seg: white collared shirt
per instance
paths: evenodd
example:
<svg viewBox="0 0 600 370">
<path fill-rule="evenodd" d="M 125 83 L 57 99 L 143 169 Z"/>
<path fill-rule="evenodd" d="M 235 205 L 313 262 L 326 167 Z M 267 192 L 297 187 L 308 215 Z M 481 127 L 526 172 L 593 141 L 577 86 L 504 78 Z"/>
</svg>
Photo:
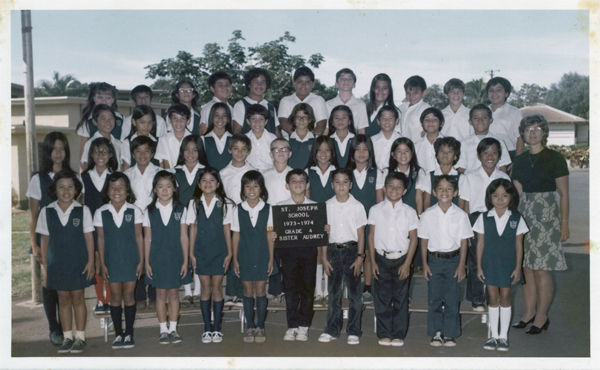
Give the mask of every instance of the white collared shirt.
<svg viewBox="0 0 600 370">
<path fill-rule="evenodd" d="M 121 208 L 118 213 L 110 201 L 109 203 L 103 205 L 95 212 L 93 225 L 96 227 L 103 227 L 102 212 L 108 210 L 112 214 L 115 225 L 120 228 L 123 222 L 126 209 L 134 209 L 134 213 L 133 224 L 143 224 L 143 214 L 141 210 L 133 204 L 126 202 Z M 126 222 L 132 222 L 130 220 Z"/>
<path fill-rule="evenodd" d="M 216 134 L 215 135 L 214 130 L 207 134 L 202 136 L 203 143 L 206 148 L 205 138 L 208 137 L 213 137 L 219 154 L 222 154 L 224 150 L 229 148 L 225 147 L 227 139 L 227 138 L 232 136 L 232 134 L 227 131 L 225 131 L 225 132 L 221 138 L 219 138 Z"/>
<path fill-rule="evenodd" d="M 173 203 L 172 199 L 167 205 L 162 205 L 157 199 L 156 204 L 156 209 L 158 209 L 160 213 L 161 218 L 163 225 L 167 226 L 169 222 L 171 215 L 173 211 Z M 186 224 L 187 214 L 184 206 L 182 214 L 179 215 L 179 220 L 177 220 L 177 213 L 175 216 L 177 221 L 181 224 Z M 146 210 L 143 217 L 143 227 L 151 227 L 149 216 L 149 212 Z"/>
<path fill-rule="evenodd" d="M 424 192 L 427 190 L 426 184 L 426 179 L 428 176 L 422 168 L 420 168 L 417 175 L 416 184 L 416 189 L 420 190 Z M 383 182 L 387 176 L 389 172 L 389 168 L 385 168 L 383 171 Z M 409 168 L 405 173 L 405 174 L 409 179 L 410 170 Z M 398 172 L 402 172 L 397 169 L 396 170 Z"/>
<path fill-rule="evenodd" d="M 172 131 L 172 127 L 164 119 L 160 115 L 156 115 L 156 137 L 160 138 L 166 135 L 168 131 Z M 132 114 L 124 119 L 123 124 L 121 131 L 121 141 L 124 141 L 131 132 L 132 124 Z"/>
<path fill-rule="evenodd" d="M 149 163 L 143 174 L 140 171 L 137 164 L 127 169 L 124 173 L 130 180 L 132 189 L 136 198 L 135 204 L 140 210 L 145 211 L 146 207 L 151 203 L 152 197 L 152 186 L 154 178 L 157 172 L 163 169 L 151 163 Z"/>
<path fill-rule="evenodd" d="M 421 133 L 423 130 L 420 120 L 421 115 L 424 110 L 430 107 L 430 105 L 422 100 L 409 108 L 408 103 L 403 103 L 399 108 L 402 114 L 400 124 L 396 126 L 396 131 L 409 138 L 414 142 L 421 138 Z"/>
<path fill-rule="evenodd" d="M 180 142 L 173 132 L 169 132 L 166 136 L 161 139 L 158 144 L 155 156 L 156 159 L 160 161 L 167 160 L 169 163 L 170 168 L 174 168 L 177 162 L 179 155 L 181 144 L 183 140 L 186 136 L 191 135 L 191 131 L 185 130 L 184 134 Z"/>
<path fill-rule="evenodd" d="M 117 162 L 118 166 L 117 170 L 120 170 L 121 166 L 121 161 L 122 143 L 111 135 L 110 138 L 110 142 L 113 146 L 115 151 L 115 155 Z M 82 164 L 88 162 L 89 154 L 89 149 L 92 143 L 96 138 L 103 137 L 99 131 L 97 131 L 85 144 L 81 159 Z"/>
<path fill-rule="evenodd" d="M 234 105 L 232 116 L 232 119 L 236 121 L 242 127 L 247 124 L 245 114 L 246 116 L 246 110 L 244 102 L 241 100 Z M 250 105 L 259 104 L 265 107 L 268 111 L 270 116 L 272 115 L 272 111 L 269 110 L 268 101 L 265 99 L 263 99 L 259 102 L 252 100 L 248 95 L 242 99 L 246 100 Z M 275 114 L 274 118 L 276 127 L 280 125 L 276 109 L 273 107 L 275 110 Z"/>
<path fill-rule="evenodd" d="M 213 96 L 213 99 L 212 99 L 203 106 L 200 113 L 200 125 L 204 124 L 208 126 L 209 117 L 212 106 L 216 103 L 221 102 L 219 99 Z M 231 114 L 233 114 L 234 109 L 228 102 L 226 103 L 230 110 Z"/>
<path fill-rule="evenodd" d="M 38 172 L 32 176 L 26 193 L 26 197 L 37 200 L 41 200 L 43 196 L 41 189 L 41 185 L 40 178 Z M 85 187 L 81 178 L 80 174 L 76 174 L 77 178 L 82 182 L 82 193 L 85 194 Z M 53 181 L 55 173 L 49 171 L 48 175 Z"/>
<path fill-rule="evenodd" d="M 409 246 L 409 231 L 418 229 L 418 219 L 416 211 L 411 207 L 405 204 L 400 200 L 393 206 L 391 202 L 387 199 L 371 207 L 368 218 L 368 224 L 375 226 L 374 245 L 375 248 L 390 253 L 398 252 L 407 253 Z"/>
<path fill-rule="evenodd" d="M 373 122 L 375 122 L 378 114 L 382 107 L 388 105 L 384 103 L 382 103 L 376 108 L 375 108 L 370 117 L 370 121 Z M 400 115 L 400 112 L 398 108 L 394 106 L 392 106 L 398 110 L 398 114 Z"/>
<path fill-rule="evenodd" d="M 477 156 L 477 147 L 480 141 L 484 138 L 496 138 L 500 143 L 502 154 L 497 164 L 497 168 L 510 165 L 512 163 L 506 146 L 503 140 L 489 132 L 484 137 L 480 137 L 474 134 L 461 142 L 461 152 L 460 157 L 455 167 L 465 169 L 465 173 L 478 168 L 481 167 L 481 163 Z"/>
<path fill-rule="evenodd" d="M 121 160 L 131 165 L 132 162 L 131 157 L 131 151 L 130 147 L 131 143 L 138 135 L 137 133 L 134 133 L 131 137 L 130 139 L 125 139 L 122 143 L 122 149 Z M 151 134 L 149 134 L 149 138 L 156 143 L 157 139 Z"/>
<path fill-rule="evenodd" d="M 188 185 L 192 185 L 195 179 L 198 170 L 203 168 L 206 167 L 198 162 L 195 166 L 191 173 L 185 164 L 183 165 L 176 166 L 176 169 L 182 169 L 183 173 L 185 174 Z"/>
<path fill-rule="evenodd" d="M 252 130 L 245 134 L 251 140 L 252 148 L 246 160 L 251 165 L 258 170 L 262 172 L 273 167 L 273 160 L 270 156 L 270 148 L 271 142 L 278 138 L 277 136 L 264 129 L 261 137 L 257 139 Z"/>
<path fill-rule="evenodd" d="M 469 202 L 469 209 L 470 213 L 487 211 L 485 200 L 486 189 L 493 180 L 501 178 L 511 181 L 510 177 L 505 173 L 495 169 L 491 176 L 488 176 L 483 168 L 481 167 L 468 172 L 459 178 L 459 197 L 464 200 Z"/>
<path fill-rule="evenodd" d="M 430 194 L 432 194 L 432 185 L 430 173 L 427 173 L 424 180 L 424 185 L 426 189 L 426 190 L 423 191 Z M 433 169 L 434 175 L 435 176 L 441 176 L 442 172 L 440 168 L 439 167 L 434 170 Z M 452 168 L 451 169 L 448 175 L 453 176 L 454 176 L 458 175 L 458 171 L 456 169 Z"/>
<path fill-rule="evenodd" d="M 110 173 L 108 169 L 106 167 L 102 174 L 103 175 L 99 175 L 95 167 L 92 169 L 88 171 L 91 180 L 94 186 L 99 192 L 102 191 L 107 177 Z"/>
<path fill-rule="evenodd" d="M 437 161 L 435 153 L 434 144 L 429 142 L 426 134 L 414 143 L 415 147 L 415 153 L 417 157 L 419 166 L 424 169 L 426 173 L 434 170 L 439 167 L 439 163 Z M 444 136 L 441 131 L 436 139 L 445 137 Z"/>
<path fill-rule="evenodd" d="M 343 203 L 338 202 L 336 196 L 334 196 L 326 202 L 327 212 L 327 221 L 331 229 L 329 236 L 329 243 L 342 243 L 354 241 L 358 241 L 358 236 L 357 229 L 367 224 L 367 215 L 364 206 L 349 193 L 349 199 Z"/>
<path fill-rule="evenodd" d="M 286 177 L 288 172 L 292 170 L 291 166 L 287 166 L 287 168 L 280 173 L 274 168 L 269 169 L 264 172 L 263 175 L 268 193 L 268 201 L 272 204 L 276 204 L 282 201 L 291 197 L 290 191 L 286 189 Z"/>
<path fill-rule="evenodd" d="M 335 167 L 336 166 L 330 165 L 328 169 L 323 174 L 318 166 L 314 166 L 310 168 L 310 169 L 314 170 L 319 177 L 323 188 L 324 187 L 325 187 L 332 171 L 335 171 Z M 308 174 L 308 168 L 304 171 Z"/>
<path fill-rule="evenodd" d="M 517 140 L 520 136 L 519 130 L 519 126 L 523 116 L 522 112 L 517 108 L 505 102 L 505 104 L 497 109 L 492 113 L 493 121 L 488 130 L 493 134 L 502 139 L 510 151 L 516 150 L 516 146 Z"/>
<path fill-rule="evenodd" d="M 89 138 L 90 134 L 89 129 L 88 123 L 89 121 L 90 123 L 89 124 L 93 124 L 89 120 L 93 117 L 91 113 L 86 119 L 86 120 L 83 124 L 78 130 L 77 128 L 76 134 L 79 136 Z M 123 116 L 120 112 L 116 111 L 115 110 L 115 114 L 117 118 L 123 120 Z"/>
<path fill-rule="evenodd" d="M 304 100 L 300 100 L 295 93 L 289 96 L 284 97 L 280 102 L 278 116 L 281 118 L 288 119 L 293 109 L 297 104 L 304 103 L 309 104 L 313 110 L 316 122 L 328 119 L 328 112 L 326 103 L 324 99 L 320 96 L 316 95 L 311 92 Z"/>
<path fill-rule="evenodd" d="M 470 110 L 462 104 L 461 105 L 455 114 L 449 105 L 441 111 L 444 117 L 445 122 L 441 130 L 442 134 L 447 137 L 453 137 L 459 141 L 461 141 L 467 138 L 474 133 L 474 129 L 469 123 L 469 118 Z"/>
<path fill-rule="evenodd" d="M 361 189 L 364 187 L 367 177 L 368 171 L 366 167 L 362 172 L 359 172 L 358 169 L 354 169 L 353 172 L 354 182 L 353 180 L 354 185 Z M 375 171 L 376 175 L 375 183 L 376 185 L 376 190 L 382 189 L 384 186 L 384 179 L 380 170 Z"/>
<path fill-rule="evenodd" d="M 312 132 L 308 131 L 306 135 L 303 139 L 300 139 L 296 132 L 297 131 L 293 131 L 289 138 L 290 140 L 293 139 L 301 143 L 305 142 L 311 139 L 315 138 L 315 136 Z"/>
<path fill-rule="evenodd" d="M 276 204 L 277 205 L 279 206 L 284 205 L 292 205 L 297 204 L 291 197 L 287 199 Z M 302 203 L 299 204 L 315 204 L 316 202 L 312 200 L 305 197 Z"/>
<path fill-rule="evenodd" d="M 74 200 L 64 213 L 61 208 L 59 208 L 58 201 L 54 201 L 42 209 L 39 214 L 36 229 L 36 233 L 44 235 L 50 235 L 46 214 L 46 208 L 54 208 L 62 225 L 66 227 L 71 213 L 74 207 L 83 207 L 83 220 L 79 222 L 83 222 L 83 232 L 86 233 L 94 231 L 93 221 L 91 213 L 88 207 L 75 201 Z M 76 222 L 75 218 L 73 221 Z"/>
<path fill-rule="evenodd" d="M 226 195 L 237 204 L 241 203 L 241 179 L 245 173 L 251 170 L 256 169 L 246 161 L 245 165 L 242 167 L 234 167 L 231 163 L 220 171 L 220 175 Z"/>
<path fill-rule="evenodd" d="M 231 231 L 237 232 L 241 232 L 240 228 L 239 217 L 239 208 L 241 207 L 249 213 L 251 222 L 254 228 L 255 227 L 258 219 L 259 212 L 265 207 L 266 203 L 261 199 L 257 205 L 254 208 L 250 207 L 246 200 L 244 201 L 236 207 L 234 208 L 233 213 L 231 225 Z M 272 214 L 272 210 L 269 205 L 269 214 L 267 224 L 267 228 L 272 227 L 273 225 Z"/>
<path fill-rule="evenodd" d="M 222 212 L 223 202 L 214 195 L 211 201 L 208 205 L 204 194 L 201 196 L 201 200 L 204 211 L 207 218 L 210 217 L 214 209 L 217 208 L 217 212 Z M 198 210 L 196 209 L 195 200 L 191 199 L 188 205 L 187 212 L 187 217 L 186 222 L 188 225 L 197 224 L 197 218 Z M 228 202 L 225 206 L 226 207 L 225 214 L 223 218 L 223 225 L 231 224 L 232 220 L 233 211 L 234 205 Z"/>
<path fill-rule="evenodd" d="M 427 248 L 432 252 L 451 252 L 460 248 L 462 239 L 473 238 L 473 233 L 468 216 L 462 209 L 452 203 L 446 212 L 443 212 L 438 203 L 424 211 L 420 219 L 417 231 L 420 238 L 429 240 Z"/>
<path fill-rule="evenodd" d="M 509 218 L 513 213 L 507 209 L 504 213 L 502 217 L 498 217 L 495 208 L 492 208 L 489 213 L 487 217 L 494 217 L 496 229 L 499 235 L 502 235 L 508 222 Z M 481 234 L 485 234 L 484 223 L 484 219 L 483 221 L 484 214 L 480 214 L 477 219 L 473 226 L 473 231 Z M 514 227 L 511 225 L 513 229 L 516 227 L 517 229 L 516 235 L 526 234 L 529 230 L 522 216 L 521 215 L 517 226 Z"/>
<path fill-rule="evenodd" d="M 191 134 L 194 124 L 195 116 L 198 116 L 200 120 L 200 114 L 196 111 L 193 109 L 191 109 L 191 115 L 189 124 L 186 127 L 186 131 L 188 131 L 190 135 Z M 166 125 L 167 124 L 169 128 L 171 128 L 168 133 L 172 133 L 172 122 L 171 124 L 170 119 L 167 115 Z M 168 135 L 163 135 L 166 136 Z"/>
<path fill-rule="evenodd" d="M 357 132 L 360 129 L 369 127 L 367 115 L 366 104 L 362 100 L 356 99 L 354 95 L 352 95 L 348 102 L 344 103 L 338 95 L 336 97 L 326 102 L 328 116 L 330 116 L 332 111 L 336 106 L 343 105 L 349 107 L 352 112 L 354 126 Z"/>
<path fill-rule="evenodd" d="M 350 142 L 355 136 L 352 132 L 348 131 L 348 134 L 342 143 L 341 139 L 337 136 L 337 132 L 332 133 L 330 137 L 330 138 L 336 141 L 338 145 L 338 148 L 341 154 L 344 154 L 346 150 L 347 144 L 348 146 Z"/>
<path fill-rule="evenodd" d="M 391 156 L 391 148 L 394 141 L 403 136 L 394 130 L 389 140 L 385 136 L 383 132 L 381 132 L 371 137 L 372 142 L 373 144 L 374 154 L 378 170 L 382 171 L 389 166 L 389 160 Z"/>
</svg>

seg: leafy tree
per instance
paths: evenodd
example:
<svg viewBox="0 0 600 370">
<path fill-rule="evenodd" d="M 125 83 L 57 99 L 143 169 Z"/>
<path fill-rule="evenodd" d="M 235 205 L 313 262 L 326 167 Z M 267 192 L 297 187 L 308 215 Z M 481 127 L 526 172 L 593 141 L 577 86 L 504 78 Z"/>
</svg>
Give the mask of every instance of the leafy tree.
<svg viewBox="0 0 600 370">
<path fill-rule="evenodd" d="M 580 75 L 577 73 L 566 73 L 561 78 L 559 82 L 551 84 L 545 99 L 545 104 L 583 118 L 589 119 L 589 76 Z"/>
<path fill-rule="evenodd" d="M 425 95 L 422 99 L 427 103 L 431 105 L 431 106 L 440 110 L 444 108 L 448 105 L 448 100 L 445 96 L 443 92 L 443 87 L 437 84 L 433 84 L 427 88 Z"/>
<path fill-rule="evenodd" d="M 62 76 L 58 72 L 54 71 L 52 81 L 46 80 L 41 80 L 38 85 L 38 87 L 34 89 L 35 96 L 41 97 L 56 96 L 80 96 L 84 97 L 87 96 L 88 90 L 87 83 L 82 83 L 76 79 L 73 75 L 69 74 Z"/>
<path fill-rule="evenodd" d="M 465 100 L 464 102 L 465 106 L 470 108 L 480 103 L 486 104 L 490 104 L 487 95 L 485 88 L 486 84 L 482 78 L 480 79 L 470 81 L 465 84 Z"/>
<path fill-rule="evenodd" d="M 546 87 L 541 87 L 536 84 L 528 84 L 524 83 L 518 91 L 513 92 L 508 98 L 508 102 L 518 108 L 522 108 L 526 106 L 531 106 L 537 103 L 544 103 L 545 98 L 547 94 L 548 90 Z"/>
<path fill-rule="evenodd" d="M 150 79 L 159 78 L 162 88 L 169 85 L 173 86 L 182 79 L 188 79 L 194 82 L 200 94 L 200 102 L 206 102 L 213 98 L 208 86 L 208 77 L 214 72 L 223 71 L 229 74 L 233 81 L 230 102 L 235 102 L 248 95 L 243 80 L 243 76 L 246 71 L 254 67 L 266 68 L 271 74 L 271 87 L 264 96 L 277 107 L 281 98 L 294 92 L 291 76 L 293 70 L 307 64 L 317 69 L 325 58 L 319 53 L 312 55 L 307 59 L 300 55 L 288 55 L 288 42 L 296 42 L 296 38 L 287 32 L 280 38 L 257 46 L 245 48 L 238 42 L 244 39 L 240 30 L 233 31 L 226 50 L 216 43 L 205 44 L 201 57 L 195 57 L 186 51 L 180 51 L 174 58 L 164 59 L 157 63 L 145 67 L 148 71 L 145 77 Z M 332 95 L 329 89 L 316 80 L 314 93 Z M 162 94 L 162 102 L 170 102 L 170 90 Z"/>
</svg>

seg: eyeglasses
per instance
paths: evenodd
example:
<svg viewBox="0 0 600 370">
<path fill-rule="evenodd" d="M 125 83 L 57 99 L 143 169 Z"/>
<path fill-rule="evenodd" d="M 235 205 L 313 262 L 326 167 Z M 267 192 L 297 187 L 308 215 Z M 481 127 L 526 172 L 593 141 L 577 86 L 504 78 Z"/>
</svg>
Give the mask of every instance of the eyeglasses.
<svg viewBox="0 0 600 370">
<path fill-rule="evenodd" d="M 308 121 L 309 119 L 309 117 L 307 116 L 296 116 L 294 117 L 295 121 Z"/>
<path fill-rule="evenodd" d="M 284 148 L 274 148 L 270 150 L 275 153 L 281 153 L 279 152 L 286 153 L 291 151 L 291 149 L 287 147 L 282 147 Z"/>
<path fill-rule="evenodd" d="M 111 153 L 108 151 L 102 151 L 96 150 L 92 152 L 93 155 L 106 156 L 107 156 Z"/>
<path fill-rule="evenodd" d="M 179 88 L 179 93 L 191 93 L 195 90 L 192 88 Z"/>
<path fill-rule="evenodd" d="M 527 133 L 534 132 L 539 132 L 543 129 L 541 127 L 537 126 L 535 127 L 528 127 L 524 129 L 526 130 L 523 130 Z"/>
</svg>

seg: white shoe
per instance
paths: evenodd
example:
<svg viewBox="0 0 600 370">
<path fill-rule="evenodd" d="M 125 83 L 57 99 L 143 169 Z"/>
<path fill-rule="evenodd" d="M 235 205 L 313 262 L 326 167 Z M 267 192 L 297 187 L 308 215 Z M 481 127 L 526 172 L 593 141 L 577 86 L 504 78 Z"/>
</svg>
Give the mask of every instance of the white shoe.
<svg viewBox="0 0 600 370">
<path fill-rule="evenodd" d="M 233 296 L 235 297 L 226 297 L 225 299 L 224 306 L 234 306 L 235 300 L 236 302 L 237 297 Z"/>
<path fill-rule="evenodd" d="M 320 335 L 318 339 L 319 342 L 328 342 L 338 339 L 326 333 L 324 333 Z"/>
<path fill-rule="evenodd" d="M 353 335 L 349 335 L 348 338 L 347 343 L 350 345 L 356 345 L 360 343 L 360 340 L 358 336 Z"/>
<path fill-rule="evenodd" d="M 285 340 L 283 341 L 294 341 L 298 332 L 298 329 L 296 328 L 291 328 L 287 330 L 285 335 L 283 339 Z"/>
<path fill-rule="evenodd" d="M 322 304 L 323 297 L 320 295 L 319 295 L 314 298 L 313 308 L 314 307 L 319 307 L 317 308 L 323 307 L 323 302 Z"/>
<path fill-rule="evenodd" d="M 378 340 L 378 344 L 384 346 L 391 346 L 391 339 L 387 338 L 382 338 Z"/>
<path fill-rule="evenodd" d="M 204 332 L 202 336 L 202 343 L 211 343 L 212 341 L 212 333 L 210 332 Z"/>
<path fill-rule="evenodd" d="M 391 346 L 394 346 L 399 347 L 404 345 L 404 341 L 401 339 L 393 339 L 391 343 Z"/>
<path fill-rule="evenodd" d="M 297 335 L 296 336 L 296 340 L 301 341 L 307 341 L 308 339 L 308 327 L 304 327 L 300 326 L 298 329 Z"/>
<path fill-rule="evenodd" d="M 212 342 L 214 343 L 218 343 L 222 342 L 223 334 L 220 332 L 213 332 L 212 335 Z"/>
</svg>

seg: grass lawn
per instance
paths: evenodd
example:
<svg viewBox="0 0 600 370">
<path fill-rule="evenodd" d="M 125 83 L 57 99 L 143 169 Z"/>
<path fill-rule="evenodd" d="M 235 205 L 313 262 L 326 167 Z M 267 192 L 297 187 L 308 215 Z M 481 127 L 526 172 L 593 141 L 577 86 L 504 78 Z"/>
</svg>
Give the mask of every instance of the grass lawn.
<svg viewBox="0 0 600 370">
<path fill-rule="evenodd" d="M 12 214 L 12 296 L 20 296 L 31 292 L 31 273 L 29 248 L 30 246 L 28 229 L 29 231 L 29 212 Z"/>
</svg>

